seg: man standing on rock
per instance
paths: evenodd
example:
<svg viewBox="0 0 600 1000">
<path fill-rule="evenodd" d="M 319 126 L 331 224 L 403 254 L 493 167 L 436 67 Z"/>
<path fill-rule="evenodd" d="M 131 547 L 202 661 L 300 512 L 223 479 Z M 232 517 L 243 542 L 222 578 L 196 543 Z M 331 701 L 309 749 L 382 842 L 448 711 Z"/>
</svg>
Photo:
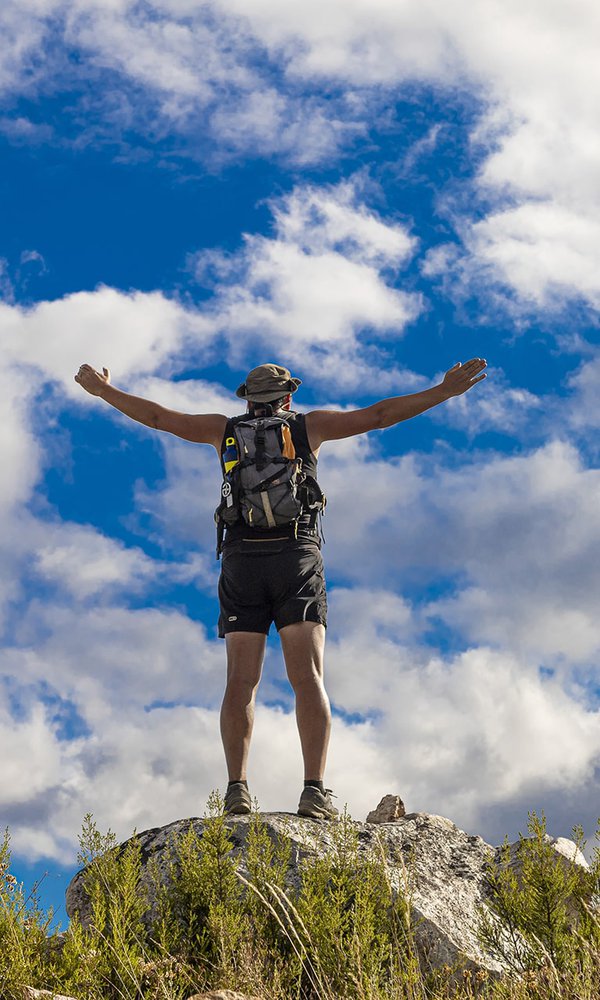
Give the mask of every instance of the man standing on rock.
<svg viewBox="0 0 600 1000">
<path fill-rule="evenodd" d="M 304 763 L 305 781 L 298 808 L 298 815 L 332 819 L 338 815 L 323 781 L 331 726 L 330 706 L 323 680 L 323 661 L 327 607 L 319 533 L 313 516 L 304 508 L 292 525 L 256 529 L 243 522 L 229 524 L 225 531 L 219 591 L 220 606 L 219 635 L 226 639 L 227 681 L 221 712 L 221 731 L 229 778 L 224 810 L 229 814 L 250 813 L 251 801 L 245 776 L 253 726 L 255 702 L 270 624 L 274 622 L 279 632 L 287 673 L 295 694 L 296 716 Z M 413 394 L 384 399 L 364 408 L 349 411 L 313 410 L 305 415 L 291 411 L 291 397 L 301 383 L 287 369 L 275 364 L 263 364 L 252 370 L 235 394 L 247 402 L 247 413 L 232 420 L 221 414 L 183 414 L 118 389 L 111 384 L 108 368 L 101 373 L 83 363 L 74 379 L 89 393 L 100 397 L 127 416 L 143 424 L 193 442 L 213 445 L 221 459 L 223 470 L 227 471 L 227 449 L 234 438 L 234 424 L 255 416 L 284 414 L 291 436 L 290 453 L 302 460 L 302 470 L 316 481 L 317 459 L 321 444 L 393 426 L 466 391 L 485 377 L 486 360 L 475 358 L 451 367 L 440 384 Z"/>
</svg>

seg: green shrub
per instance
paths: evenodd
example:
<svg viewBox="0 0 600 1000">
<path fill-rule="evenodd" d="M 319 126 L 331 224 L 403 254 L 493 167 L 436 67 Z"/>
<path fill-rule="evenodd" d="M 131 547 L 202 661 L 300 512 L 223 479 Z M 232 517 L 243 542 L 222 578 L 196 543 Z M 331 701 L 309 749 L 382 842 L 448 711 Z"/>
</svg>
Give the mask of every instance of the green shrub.
<svg viewBox="0 0 600 1000">
<path fill-rule="evenodd" d="M 40 910 L 36 885 L 31 894 L 26 895 L 23 887 L 11 872 L 10 835 L 6 829 L 0 849 L 0 997 L 4 1000 L 22 1000 L 24 982 L 34 984 L 38 982 L 44 966 L 50 963 L 47 953 L 47 932 L 53 918 L 52 910 L 45 914 Z"/>
<path fill-rule="evenodd" d="M 242 868 L 220 797 L 212 794 L 201 835 L 192 824 L 170 844 L 162 872 L 154 861 L 143 878 L 140 845 L 136 836 L 119 848 L 112 833 L 100 834 L 90 815 L 84 821 L 79 854 L 91 916 L 85 927 L 74 917 L 60 947 L 50 947 L 46 936 L 52 917 L 41 912 L 34 894 L 28 899 L 11 874 L 8 833 L 0 850 L 0 997 L 4 1000 L 21 1000 L 24 983 L 89 1000 L 185 1000 L 197 991 L 230 988 L 264 1000 L 546 1000 L 598 1000 L 600 977 L 600 928 L 592 902 L 600 900 L 600 849 L 588 871 L 561 863 L 546 837 L 545 817 L 529 816 L 529 837 L 521 837 L 514 855 L 506 843 L 489 872 L 490 908 L 481 915 L 481 946 L 512 967 L 512 974 L 495 980 L 483 971 L 443 968 L 423 977 L 418 963 L 408 898 L 392 889 L 383 850 L 364 850 L 359 843 L 357 827 L 345 812 L 339 823 L 326 825 L 333 845 L 327 854 L 307 856 L 296 869 L 300 880 L 290 881 L 291 843 L 285 836 L 273 840 L 256 810 L 249 820 Z M 150 889 L 156 899 L 154 923 L 149 925 Z M 581 831 L 575 830 L 575 840 L 583 848 Z"/>
<path fill-rule="evenodd" d="M 600 899 L 600 852 L 596 847 L 590 869 L 561 860 L 547 836 L 545 817 L 530 813 L 528 823 L 529 838 L 521 835 L 515 849 L 504 841 L 498 862 L 490 862 L 488 881 L 490 895 L 488 913 L 482 910 L 480 915 L 479 938 L 483 948 L 515 973 L 524 975 L 520 981 L 531 984 L 535 991 L 542 982 L 543 993 L 532 992 L 532 996 L 554 997 L 571 996 L 563 991 L 568 983 L 573 996 L 596 998 L 600 993 L 600 927 L 594 906 Z M 574 828 L 573 837 L 580 851 L 585 848 L 582 829 Z M 596 992 L 587 992 L 587 985 L 594 983 Z"/>
<path fill-rule="evenodd" d="M 305 860 L 300 868 L 301 882 L 290 918 L 302 949 L 304 982 L 327 995 L 362 998 L 397 996 L 398 983 L 403 979 L 413 987 L 421 979 L 409 928 L 407 905 L 402 897 L 394 895 L 383 856 L 376 851 L 359 851 L 358 831 L 346 811 L 339 823 L 330 826 L 333 843 L 333 852 Z"/>
</svg>

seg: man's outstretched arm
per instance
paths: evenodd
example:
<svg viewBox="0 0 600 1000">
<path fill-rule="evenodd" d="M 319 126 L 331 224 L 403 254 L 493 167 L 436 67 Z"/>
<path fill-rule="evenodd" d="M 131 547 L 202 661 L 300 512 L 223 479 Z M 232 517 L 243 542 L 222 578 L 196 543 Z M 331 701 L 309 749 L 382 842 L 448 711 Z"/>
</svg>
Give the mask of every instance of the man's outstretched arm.
<svg viewBox="0 0 600 1000">
<path fill-rule="evenodd" d="M 155 429 L 165 431 L 190 441 L 211 444 L 220 451 L 227 418 L 221 414 L 186 414 L 166 408 L 155 402 L 131 395 L 110 384 L 110 371 L 104 367 L 102 374 L 89 365 L 83 363 L 74 379 L 89 393 L 100 397 L 130 418 Z"/>
<path fill-rule="evenodd" d="M 350 411 L 316 410 L 307 414 L 306 419 L 307 432 L 312 450 L 316 451 L 324 441 L 346 438 L 377 429 L 387 428 L 421 413 L 454 396 L 462 394 L 487 376 L 482 371 L 487 366 L 484 359 L 474 358 L 464 364 L 458 363 L 446 372 L 441 384 L 417 393 L 388 398 L 364 408 Z"/>
</svg>

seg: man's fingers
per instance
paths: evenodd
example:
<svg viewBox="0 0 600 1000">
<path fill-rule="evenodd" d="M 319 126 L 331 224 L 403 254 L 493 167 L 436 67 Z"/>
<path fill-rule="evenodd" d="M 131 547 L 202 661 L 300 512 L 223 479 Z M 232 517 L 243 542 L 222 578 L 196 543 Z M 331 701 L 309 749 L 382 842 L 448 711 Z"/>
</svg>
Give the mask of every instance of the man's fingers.
<svg viewBox="0 0 600 1000">
<path fill-rule="evenodd" d="M 110 371 L 108 368 L 104 367 L 103 368 L 103 372 L 104 376 L 108 379 L 110 379 Z"/>
</svg>

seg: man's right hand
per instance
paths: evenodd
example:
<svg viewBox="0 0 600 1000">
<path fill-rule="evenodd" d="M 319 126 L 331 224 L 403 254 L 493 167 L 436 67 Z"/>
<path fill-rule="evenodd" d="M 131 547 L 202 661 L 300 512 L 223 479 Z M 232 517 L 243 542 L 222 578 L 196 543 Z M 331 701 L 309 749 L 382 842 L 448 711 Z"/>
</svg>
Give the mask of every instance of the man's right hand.
<svg viewBox="0 0 600 1000">
<path fill-rule="evenodd" d="M 79 369 L 78 373 L 74 376 L 75 381 L 78 383 L 89 393 L 96 396 L 102 396 L 106 388 L 110 383 L 110 372 L 108 368 L 103 368 L 103 373 L 96 371 L 93 367 L 88 364 L 82 364 Z"/>
</svg>

